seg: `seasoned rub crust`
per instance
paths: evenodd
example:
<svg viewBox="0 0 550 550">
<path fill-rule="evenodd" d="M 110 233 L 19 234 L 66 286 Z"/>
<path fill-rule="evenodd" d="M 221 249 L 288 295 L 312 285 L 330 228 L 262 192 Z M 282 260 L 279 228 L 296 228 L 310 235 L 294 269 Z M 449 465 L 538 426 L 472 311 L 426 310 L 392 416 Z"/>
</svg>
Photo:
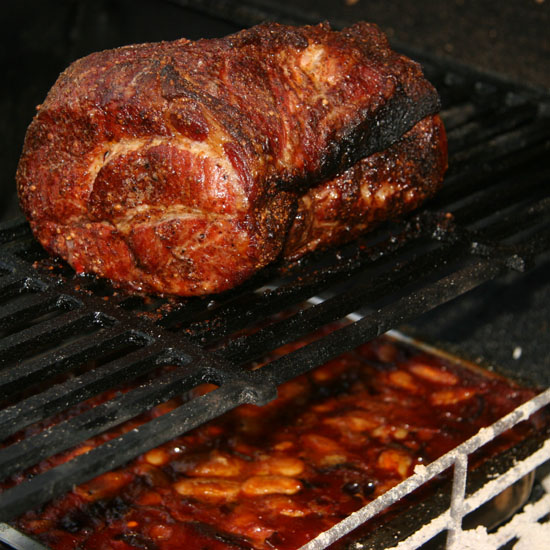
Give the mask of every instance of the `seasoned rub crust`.
<svg viewBox="0 0 550 550">
<path fill-rule="evenodd" d="M 415 209 L 438 190 L 447 167 L 447 142 L 443 123 L 438 115 L 427 117 L 418 123 L 397 142 L 385 150 L 366 157 L 342 173 L 309 189 L 298 201 L 298 209 L 285 244 L 284 256 L 296 260 L 308 252 L 349 241 L 374 228 L 384 221 L 396 218 Z"/>
<path fill-rule="evenodd" d="M 50 252 L 62 256 L 79 272 L 93 272 L 131 290 L 167 294 L 191 295 L 218 292 L 235 286 L 280 255 L 300 198 L 313 184 L 333 178 L 362 159 L 393 144 L 417 122 L 438 110 L 438 96 L 414 62 L 392 51 L 381 31 L 375 26 L 363 22 L 337 33 L 325 25 L 298 28 L 274 24 L 261 25 L 222 39 L 141 44 L 92 54 L 72 64 L 58 79 L 29 127 L 17 174 L 20 202 L 38 239 Z"/>
</svg>

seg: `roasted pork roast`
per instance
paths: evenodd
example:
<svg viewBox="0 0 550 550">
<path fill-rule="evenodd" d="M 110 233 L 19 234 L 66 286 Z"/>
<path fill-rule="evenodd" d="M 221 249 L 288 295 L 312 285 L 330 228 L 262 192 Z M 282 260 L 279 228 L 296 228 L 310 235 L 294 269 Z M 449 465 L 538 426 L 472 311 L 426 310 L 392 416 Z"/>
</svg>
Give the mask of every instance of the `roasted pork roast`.
<svg viewBox="0 0 550 550">
<path fill-rule="evenodd" d="M 348 240 L 383 220 L 412 209 L 437 190 L 446 168 L 446 135 L 437 113 L 440 100 L 416 63 L 391 50 L 384 35 L 375 25 L 360 23 L 338 32 L 324 24 L 299 28 L 267 23 L 221 39 L 140 44 L 96 53 L 75 62 L 59 77 L 29 127 L 17 173 L 19 200 L 37 238 L 48 251 L 67 260 L 77 272 L 89 272 L 110 279 L 114 285 L 139 292 L 188 296 L 220 292 L 236 286 L 279 257 L 297 258 L 309 251 Z"/>
</svg>

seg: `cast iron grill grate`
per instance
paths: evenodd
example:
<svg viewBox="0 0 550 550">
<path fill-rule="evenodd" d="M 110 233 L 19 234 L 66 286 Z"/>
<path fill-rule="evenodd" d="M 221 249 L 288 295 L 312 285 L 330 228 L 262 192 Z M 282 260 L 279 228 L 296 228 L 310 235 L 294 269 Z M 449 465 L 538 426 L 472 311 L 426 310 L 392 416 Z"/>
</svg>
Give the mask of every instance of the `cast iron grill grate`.
<svg viewBox="0 0 550 550">
<path fill-rule="evenodd" d="M 399 223 L 389 224 L 351 244 L 307 258 L 298 265 L 272 267 L 239 288 L 217 297 L 175 301 L 127 296 L 92 278 L 76 277 L 66 266 L 49 259 L 33 239 L 25 222 L 19 221 L 0 227 L 0 387 L 1 391 L 0 432 L 6 444 L 0 451 L 1 477 L 17 476 L 24 481 L 1 494 L 0 519 L 9 520 L 84 481 L 127 462 L 134 457 L 241 404 L 264 404 L 274 397 L 278 385 L 509 270 L 525 270 L 550 247 L 550 129 L 547 99 L 475 75 L 426 63 L 426 72 L 441 93 L 449 139 L 450 169 L 442 192 L 421 210 Z M 216 390 L 189 399 L 177 408 L 39 475 L 25 475 L 33 465 L 89 439 L 205 382 L 217 386 Z M 111 399 L 17 442 L 18 431 L 42 422 L 105 391 L 112 391 Z M 273 350 L 309 336 L 310 344 L 282 355 L 260 367 L 257 361 Z M 361 309 L 362 318 L 322 337 L 311 337 L 316 331 Z M 130 391 L 120 391 L 130 380 L 135 382 Z"/>
</svg>

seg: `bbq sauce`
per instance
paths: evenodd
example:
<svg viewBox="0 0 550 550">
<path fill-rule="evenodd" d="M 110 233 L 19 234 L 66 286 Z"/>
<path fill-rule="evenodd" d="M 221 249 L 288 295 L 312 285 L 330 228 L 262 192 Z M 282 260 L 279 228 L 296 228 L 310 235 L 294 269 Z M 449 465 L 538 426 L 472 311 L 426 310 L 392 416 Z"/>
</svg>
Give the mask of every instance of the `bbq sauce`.
<svg viewBox="0 0 550 550">
<path fill-rule="evenodd" d="M 127 466 L 98 477 L 36 511 L 28 512 L 14 524 L 56 550 L 144 549 L 148 550 L 295 549 L 412 474 L 416 465 L 431 462 L 536 394 L 534 390 L 522 388 L 500 377 L 487 375 L 382 337 L 279 387 L 279 397 L 264 407 L 244 405 L 131 461 Z M 127 424 L 33 469 L 35 473 L 50 467 L 129 428 Z M 493 453 L 515 443 L 537 428 L 532 423 L 526 423 L 508 433 Z M 181 401 L 173 400 L 132 421 L 131 426 L 178 406 Z M 478 464 L 488 457 L 477 456 Z"/>
</svg>

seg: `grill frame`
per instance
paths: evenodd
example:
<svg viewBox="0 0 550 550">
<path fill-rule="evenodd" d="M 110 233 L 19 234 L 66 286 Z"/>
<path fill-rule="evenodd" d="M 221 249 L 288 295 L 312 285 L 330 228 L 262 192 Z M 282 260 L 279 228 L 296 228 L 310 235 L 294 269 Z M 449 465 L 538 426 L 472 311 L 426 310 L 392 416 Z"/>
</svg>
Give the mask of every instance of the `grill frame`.
<svg viewBox="0 0 550 550">
<path fill-rule="evenodd" d="M 136 409 L 117 407 L 131 398 L 123 396 L 106 407 L 104 427 L 97 425 L 103 409 L 93 412 L 90 431 L 75 428 L 57 433 L 56 440 L 68 448 L 90 436 L 178 393 L 204 382 L 215 383 L 219 388 L 134 431 L 3 493 L 0 516 L 4 521 L 126 461 L 243 403 L 264 404 L 276 396 L 276 386 L 344 352 L 509 271 L 527 271 L 550 246 L 550 228 L 543 218 L 550 212 L 550 191 L 539 182 L 548 182 L 550 166 L 532 166 L 550 151 L 550 97 L 466 70 L 425 59 L 426 74 L 443 93 L 443 101 L 450 124 L 450 171 L 441 194 L 418 212 L 338 250 L 316 255 L 293 266 L 274 266 L 241 287 L 216 298 L 184 301 L 163 313 L 166 302 L 141 300 L 117 294 L 104 283 L 72 275 L 63 265 L 44 262 L 36 268 L 37 248 L 24 221 L 0 225 L 0 298 L 13 298 L 0 316 L 0 328 L 29 323 L 39 310 L 44 320 L 0 340 L 4 369 L 0 374 L 0 387 L 5 393 L 30 382 L 36 383 L 46 372 L 50 377 L 81 363 L 129 346 L 132 351 L 47 392 L 0 413 L 0 425 L 14 430 L 51 415 L 127 379 L 166 364 L 176 364 L 181 368 L 162 387 L 137 388 L 132 394 Z M 467 199 L 489 184 L 507 188 L 500 202 L 505 206 L 516 194 L 510 181 L 525 169 L 535 198 L 511 213 L 504 209 L 490 228 L 477 226 L 488 210 L 471 208 Z M 257 359 L 266 351 L 308 334 L 359 309 L 363 312 L 360 320 L 252 372 L 241 365 Z M 29 342 L 48 346 L 54 336 L 65 341 L 64 346 L 18 366 L 9 363 L 29 350 Z M 0 461 L 10 459 L 12 471 L 28 467 L 29 448 L 23 446 L 15 456 L 0 450 Z M 271 324 L 250 335 L 239 334 L 267 312 L 274 316 Z M 484 122 L 481 142 L 464 138 L 479 131 L 477 115 Z M 448 204 L 456 205 L 453 219 L 445 216 Z M 90 334 L 67 343 L 66 339 L 87 330 Z M 461 106 L 461 98 L 468 98 L 474 110 Z M 508 235 L 512 219 L 519 230 Z M 303 305 L 320 294 L 320 303 Z M 276 319 L 278 312 L 285 312 L 285 319 Z"/>
</svg>

